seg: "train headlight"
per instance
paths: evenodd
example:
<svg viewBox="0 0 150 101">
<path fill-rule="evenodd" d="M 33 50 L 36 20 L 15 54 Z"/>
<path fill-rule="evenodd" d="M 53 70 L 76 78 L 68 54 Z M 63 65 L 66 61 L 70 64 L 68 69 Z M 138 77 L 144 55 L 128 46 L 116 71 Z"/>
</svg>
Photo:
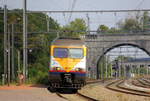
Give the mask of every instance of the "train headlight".
<svg viewBox="0 0 150 101">
<path fill-rule="evenodd" d="M 79 71 L 79 72 L 84 70 L 81 68 L 76 68 L 75 71 Z"/>
<path fill-rule="evenodd" d="M 79 68 L 76 68 L 75 71 L 79 71 Z"/>
<path fill-rule="evenodd" d="M 61 68 L 60 67 L 56 67 L 56 70 L 61 70 Z"/>
<path fill-rule="evenodd" d="M 59 67 L 54 67 L 53 70 L 61 70 L 61 68 Z"/>
</svg>

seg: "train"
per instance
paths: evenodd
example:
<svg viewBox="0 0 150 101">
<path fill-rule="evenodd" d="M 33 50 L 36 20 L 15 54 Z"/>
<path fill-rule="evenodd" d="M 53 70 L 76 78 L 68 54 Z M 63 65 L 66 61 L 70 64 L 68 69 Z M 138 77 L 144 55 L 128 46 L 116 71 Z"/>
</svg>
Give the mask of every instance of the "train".
<svg viewBox="0 0 150 101">
<path fill-rule="evenodd" d="M 57 38 L 51 43 L 50 48 L 50 58 L 49 75 L 49 81 L 50 87 L 55 88 L 68 88 L 76 90 L 81 89 L 86 83 L 86 59 L 87 49 L 85 45 L 84 41 L 79 38 L 72 38 L 60 37 L 58 38 Z"/>
</svg>

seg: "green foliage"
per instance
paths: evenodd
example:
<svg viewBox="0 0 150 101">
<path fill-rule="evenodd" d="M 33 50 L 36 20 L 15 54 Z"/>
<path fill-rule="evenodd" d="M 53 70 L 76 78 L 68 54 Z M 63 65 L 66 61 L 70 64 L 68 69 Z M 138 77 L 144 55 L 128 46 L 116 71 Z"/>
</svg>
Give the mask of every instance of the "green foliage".
<svg viewBox="0 0 150 101">
<path fill-rule="evenodd" d="M 33 14 L 29 14 L 28 17 L 28 31 L 31 32 L 38 32 L 47 31 L 47 24 L 48 20 L 50 23 L 49 24 L 50 28 L 48 29 L 54 29 L 52 30 L 59 28 L 59 27 L 58 23 L 48 16 L 43 13 L 35 13 Z"/>
<path fill-rule="evenodd" d="M 47 67 L 40 63 L 40 60 L 39 63 L 35 63 L 35 64 L 31 66 L 33 67 L 29 67 L 29 81 L 30 79 L 32 83 L 40 83 L 47 84 L 48 82 L 48 65 Z M 47 59 L 42 59 L 45 60 Z"/>
<path fill-rule="evenodd" d="M 150 17 L 148 12 L 144 12 L 142 17 L 141 20 L 142 24 L 143 22 L 143 30 L 150 30 Z"/>
<path fill-rule="evenodd" d="M 0 35 L 2 33 L 4 28 L 3 23 L 4 22 L 3 19 L 3 13 L 0 13 Z M 0 9 L 1 11 L 1 7 Z"/>
<path fill-rule="evenodd" d="M 0 13 L 0 82 L 1 80 L 1 74 L 3 74 L 3 69 L 4 65 L 3 62 L 4 62 L 3 55 L 4 57 L 3 52 L 4 54 L 3 49 L 3 45 L 4 47 L 3 42 L 3 28 L 4 30 L 3 23 L 3 13 Z M 2 10 L 1 7 L 0 10 Z"/>
<path fill-rule="evenodd" d="M 112 28 L 109 29 L 108 33 L 119 33 L 120 31 L 120 30 L 112 27 Z"/>
<path fill-rule="evenodd" d="M 123 28 L 123 30 L 128 31 L 137 31 L 141 29 L 140 25 L 139 27 L 140 23 L 135 19 L 131 18 L 127 19 L 126 18 Z"/>
<path fill-rule="evenodd" d="M 150 29 L 150 17 L 148 13 L 149 12 L 144 12 L 143 15 L 139 16 L 137 14 L 137 16 L 133 18 L 134 17 L 130 18 L 126 18 L 124 22 L 120 22 L 118 23 L 120 28 L 122 31 L 131 32 L 135 32 L 146 31 L 150 30 L 149 27 Z"/>
<path fill-rule="evenodd" d="M 139 12 L 136 16 L 135 14 L 135 17 L 131 17 L 127 18 L 123 21 L 121 21 L 117 22 L 118 28 L 109 28 L 108 26 L 104 25 L 99 25 L 98 30 L 97 28 L 97 33 L 110 34 L 108 33 L 112 34 L 113 32 L 113 34 L 117 33 L 115 34 L 120 33 L 125 33 L 136 32 L 134 33 L 138 32 L 142 32 L 149 31 L 150 29 L 150 16 L 148 12 L 144 12 L 141 16 L 139 16 L 140 14 Z"/>
<path fill-rule="evenodd" d="M 3 68 L 4 66 L 3 61 L 4 63 L 3 54 L 3 44 L 1 40 L 0 41 L 0 80 L 1 78 L 1 74 L 3 74 Z"/>
<path fill-rule="evenodd" d="M 83 35 L 87 33 L 85 32 L 87 29 L 87 27 L 85 21 L 82 19 L 76 18 L 78 19 L 76 19 L 68 24 L 69 25 L 64 26 L 61 30 L 64 32 L 60 35 L 63 36 L 79 37 L 81 35 Z"/>
<path fill-rule="evenodd" d="M 115 58 L 115 60 L 120 61 L 128 61 L 126 60 L 132 59 L 132 57 L 122 56 L 124 55 L 119 55 L 119 56 Z"/>
<path fill-rule="evenodd" d="M 98 30 L 97 28 L 97 33 L 100 34 L 100 33 L 105 34 L 103 33 L 107 34 L 111 34 L 120 33 L 121 31 L 121 30 L 113 27 L 109 28 L 108 26 L 104 25 L 99 25 Z"/>
<path fill-rule="evenodd" d="M 56 33 L 44 34 L 45 33 L 38 33 L 40 32 L 46 32 L 47 30 L 47 21 L 49 21 L 49 29 L 52 30 L 57 30 L 60 28 L 58 23 L 50 17 L 43 13 L 38 13 L 34 14 L 28 14 L 28 32 L 34 32 L 33 34 L 28 34 L 28 50 L 31 50 L 30 52 L 28 51 L 28 67 L 29 79 L 31 83 L 42 83 L 46 84 L 48 81 L 48 76 L 49 58 L 49 46 L 51 42 L 55 37 L 56 39 Z M 22 21 L 23 17 L 22 16 L 22 10 L 18 9 L 12 11 L 17 11 L 17 13 L 9 13 L 8 16 L 8 23 L 9 25 L 14 24 L 14 31 L 19 33 L 15 34 L 15 74 L 17 78 L 18 64 L 17 60 L 18 58 L 17 51 L 19 50 L 21 54 L 21 73 L 23 69 L 22 67 L 23 63 L 22 65 L 23 55 L 22 57 L 23 49 L 23 42 L 22 44 L 23 38 L 23 33 L 22 26 L 23 28 Z M 2 40 L 0 40 L 0 78 L 3 71 L 3 47 Z M 0 32 L 2 32 L 3 34 L 3 16 L 1 12 L 0 19 L 0 28 Z M 35 32 L 38 32 L 36 34 Z"/>
<path fill-rule="evenodd" d="M 97 30 L 98 32 L 102 32 L 103 33 L 108 32 L 109 29 L 110 28 L 105 25 L 100 25 Z"/>
<path fill-rule="evenodd" d="M 100 75 L 99 73 L 101 80 L 102 78 L 106 78 L 108 77 L 106 76 L 111 77 L 112 73 L 111 75 L 112 71 L 112 66 L 110 62 L 111 61 L 107 61 L 110 59 L 106 59 L 105 55 L 102 59 L 101 57 L 101 61 L 99 61 L 98 65 L 99 71 Z M 107 65 L 107 69 L 106 71 L 106 67 Z M 106 73 L 107 71 L 107 75 Z M 108 57 L 107 56 L 107 58 L 108 58 Z"/>
</svg>

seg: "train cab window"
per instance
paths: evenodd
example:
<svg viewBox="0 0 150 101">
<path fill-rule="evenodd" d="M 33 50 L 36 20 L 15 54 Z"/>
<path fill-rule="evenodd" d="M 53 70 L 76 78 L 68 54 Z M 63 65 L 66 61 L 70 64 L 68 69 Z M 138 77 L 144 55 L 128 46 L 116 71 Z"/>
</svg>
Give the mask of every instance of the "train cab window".
<svg viewBox="0 0 150 101">
<path fill-rule="evenodd" d="M 68 56 L 68 49 L 66 48 L 54 48 L 54 57 L 59 58 L 67 58 Z"/>
<path fill-rule="evenodd" d="M 69 51 L 69 57 L 72 58 L 83 58 L 83 49 L 79 48 L 70 48 Z"/>
</svg>

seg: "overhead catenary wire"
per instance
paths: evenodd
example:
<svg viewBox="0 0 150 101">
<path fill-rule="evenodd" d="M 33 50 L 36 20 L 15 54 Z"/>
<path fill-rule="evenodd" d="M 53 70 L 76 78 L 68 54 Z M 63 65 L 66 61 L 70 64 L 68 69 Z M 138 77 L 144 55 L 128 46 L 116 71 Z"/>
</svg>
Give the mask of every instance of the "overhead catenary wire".
<svg viewBox="0 0 150 101">
<path fill-rule="evenodd" d="M 133 9 L 123 9 L 125 10 L 121 9 L 123 10 L 75 10 L 71 11 L 63 10 L 55 10 L 51 11 L 53 10 L 49 10 L 45 11 L 47 10 L 41 11 L 43 10 L 36 11 L 28 10 L 27 13 L 47 13 L 45 12 L 54 13 L 72 13 L 70 12 L 75 13 L 104 13 L 117 12 L 133 12 L 146 11 L 150 11 L 150 9 L 139 9 L 141 10 Z M 16 12 L 16 13 L 19 11 L 10 11 L 7 13 L 12 13 Z M 0 11 L 0 13 L 3 13 L 3 11 Z"/>
<path fill-rule="evenodd" d="M 75 6 L 77 0 L 73 0 L 72 7 L 71 5 L 71 10 L 69 11 L 74 11 L 72 10 L 76 7 Z M 71 12 L 68 20 L 68 24 L 70 21 L 72 16 L 72 12 Z"/>
<path fill-rule="evenodd" d="M 65 22 L 66 25 L 67 23 L 66 14 L 64 13 L 61 14 L 63 15 Z"/>
<path fill-rule="evenodd" d="M 141 0 L 140 2 L 136 7 L 136 9 L 140 9 L 140 7 L 143 3 L 145 0 Z"/>
</svg>

